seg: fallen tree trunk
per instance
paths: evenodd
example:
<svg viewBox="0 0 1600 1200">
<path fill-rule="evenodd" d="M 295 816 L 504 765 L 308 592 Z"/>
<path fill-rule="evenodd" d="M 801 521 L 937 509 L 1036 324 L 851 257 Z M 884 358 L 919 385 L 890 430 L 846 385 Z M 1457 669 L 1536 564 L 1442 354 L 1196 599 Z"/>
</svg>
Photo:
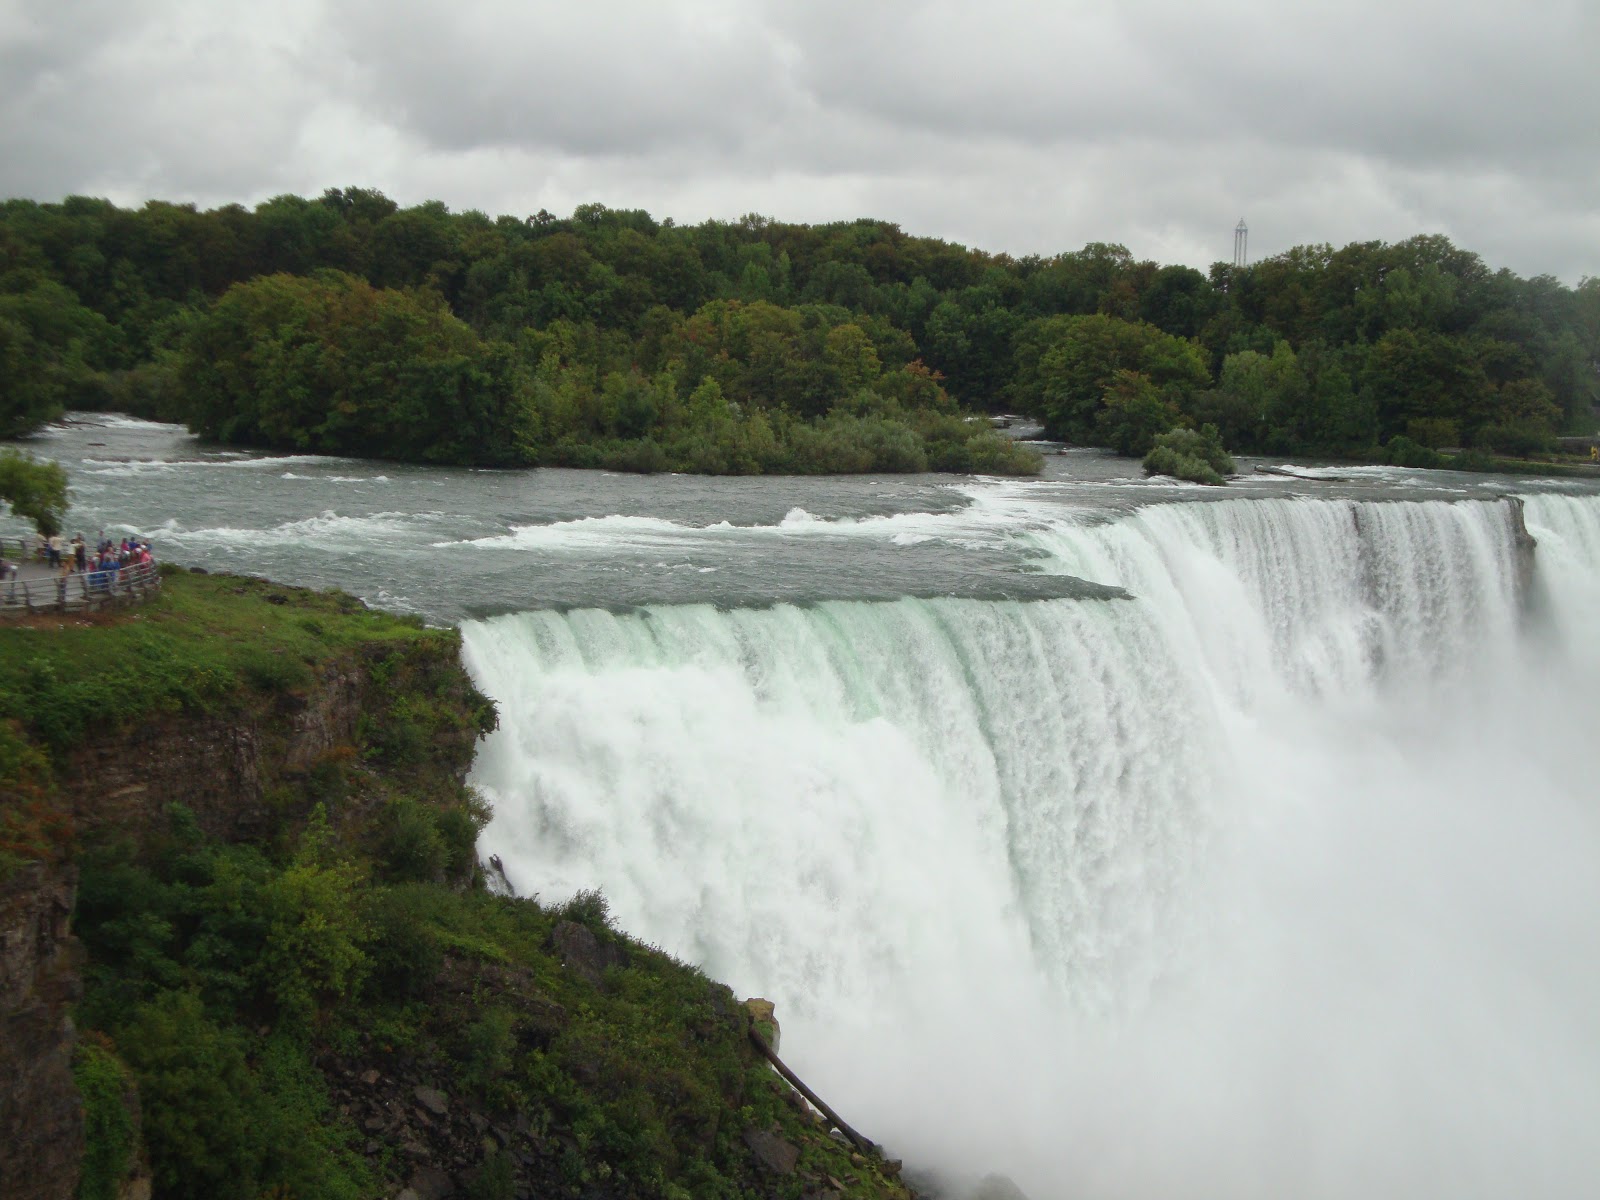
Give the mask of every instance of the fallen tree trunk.
<svg viewBox="0 0 1600 1200">
<path fill-rule="evenodd" d="M 758 1031 L 753 1028 L 748 1032 L 750 1040 L 785 1080 L 789 1083 L 863 1154 L 881 1156 L 880 1148 L 845 1122 L 779 1058 Z"/>
</svg>

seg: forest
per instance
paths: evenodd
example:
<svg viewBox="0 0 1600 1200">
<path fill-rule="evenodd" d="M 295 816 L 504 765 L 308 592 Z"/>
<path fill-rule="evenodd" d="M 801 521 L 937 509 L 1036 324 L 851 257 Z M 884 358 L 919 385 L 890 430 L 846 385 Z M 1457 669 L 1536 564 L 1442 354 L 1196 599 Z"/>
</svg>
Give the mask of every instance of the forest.
<svg viewBox="0 0 1600 1200">
<path fill-rule="evenodd" d="M 915 235 L 877 219 L 806 226 L 755 216 L 690 226 L 588 203 L 566 218 L 453 212 L 437 201 L 404 208 L 375 190 L 348 188 L 209 210 L 155 201 L 133 210 L 94 198 L 0 203 L 0 437 L 19 437 L 69 409 L 114 410 L 179 422 L 220 443 L 446 464 L 545 465 L 729 473 L 896 471 L 1034 473 L 1038 454 L 995 433 L 983 414 L 1011 411 L 1038 417 L 1050 437 L 1143 455 L 1169 430 L 1214 428 L 1231 451 L 1399 461 L 1448 447 L 1504 455 L 1539 454 L 1561 433 L 1593 433 L 1600 390 L 1600 280 L 1524 279 L 1432 234 L 1399 242 L 1301 246 L 1243 268 L 1219 262 L 1207 272 L 1135 259 L 1123 246 L 1099 243 L 1047 257 L 1009 257 Z"/>
</svg>

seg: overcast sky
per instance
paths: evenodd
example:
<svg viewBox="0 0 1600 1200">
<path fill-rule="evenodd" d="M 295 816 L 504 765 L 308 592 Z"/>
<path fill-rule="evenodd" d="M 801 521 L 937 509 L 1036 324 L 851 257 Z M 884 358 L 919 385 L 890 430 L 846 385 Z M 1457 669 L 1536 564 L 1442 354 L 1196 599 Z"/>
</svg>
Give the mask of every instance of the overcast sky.
<svg viewBox="0 0 1600 1200">
<path fill-rule="evenodd" d="M 811 0 L 566 0 L 0 0 L 0 195 L 55 200 L 79 192 L 134 206 L 151 197 L 213 205 L 356 184 L 379 189 L 405 205 L 428 199 L 515 216 L 596 201 L 690 223 L 751 213 L 813 223 L 868 215 L 985 250 L 1050 254 L 1098 241 L 1123 242 L 1137 257 L 1201 266 L 1231 257 L 1234 223 L 1248 220 L 1252 260 L 1297 245 L 1441 234 L 1522 275 L 1600 276 L 1600 0 L 1311 0 L 1287 5 L 1256 0 Z"/>
</svg>

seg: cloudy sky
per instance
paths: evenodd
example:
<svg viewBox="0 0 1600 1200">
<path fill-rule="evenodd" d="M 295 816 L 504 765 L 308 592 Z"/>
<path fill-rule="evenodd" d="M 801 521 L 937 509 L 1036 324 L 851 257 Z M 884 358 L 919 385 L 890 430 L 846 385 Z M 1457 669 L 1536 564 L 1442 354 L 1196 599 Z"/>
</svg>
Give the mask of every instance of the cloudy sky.
<svg viewBox="0 0 1600 1200">
<path fill-rule="evenodd" d="M 1435 231 L 1522 275 L 1600 276 L 1600 0 L 1304 0 L 1292 5 L 1253 0 L 571 0 L 0 0 L 0 195 L 52 200 L 83 192 L 132 206 L 152 197 L 211 205 L 351 185 L 376 187 L 405 205 L 427 199 L 518 216 L 595 201 L 689 222 L 754 212 L 808 223 L 869 215 L 985 250 L 1045 254 L 1116 240 L 1141 257 L 1200 266 L 1231 257 L 1233 224 L 1247 218 L 1253 259 L 1304 243 L 1400 238 Z"/>
</svg>

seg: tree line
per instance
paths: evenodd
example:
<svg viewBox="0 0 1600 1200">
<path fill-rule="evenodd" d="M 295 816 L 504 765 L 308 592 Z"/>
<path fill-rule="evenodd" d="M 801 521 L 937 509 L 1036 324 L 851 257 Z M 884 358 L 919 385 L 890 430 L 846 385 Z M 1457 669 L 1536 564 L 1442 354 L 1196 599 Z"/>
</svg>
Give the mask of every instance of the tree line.
<svg viewBox="0 0 1600 1200">
<path fill-rule="evenodd" d="M 223 442 L 444 463 L 545 464 L 730 473 L 878 470 L 1029 472 L 1038 457 L 994 434 L 974 413 L 1016 410 L 1040 418 L 1051 436 L 1142 455 L 1170 428 L 1213 426 L 1234 451 L 1374 457 L 1393 444 L 1530 453 L 1561 432 L 1590 432 L 1600 391 L 1600 279 L 1569 287 L 1546 275 L 1526 280 L 1438 237 L 1296 248 L 1246 268 L 1161 266 L 1103 242 L 1049 257 L 987 254 L 869 219 L 808 227 L 755 216 L 682 227 L 638 211 L 583 204 L 566 218 L 455 212 L 435 201 L 404 209 L 377 191 L 351 188 L 207 210 L 155 201 L 133 210 L 88 198 L 0 203 L 0 435 L 19 435 L 69 408 L 118 409 L 180 421 Z"/>
</svg>

